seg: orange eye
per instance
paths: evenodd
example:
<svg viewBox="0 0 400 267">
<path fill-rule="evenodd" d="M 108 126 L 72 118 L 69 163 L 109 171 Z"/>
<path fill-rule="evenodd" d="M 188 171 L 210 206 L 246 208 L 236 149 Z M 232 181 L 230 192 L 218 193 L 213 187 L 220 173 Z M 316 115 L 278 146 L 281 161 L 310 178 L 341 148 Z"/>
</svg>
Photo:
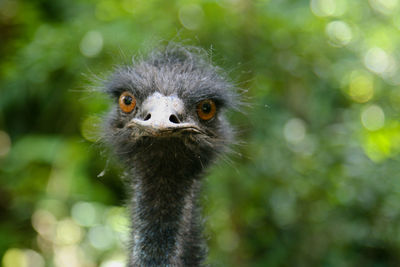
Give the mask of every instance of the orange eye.
<svg viewBox="0 0 400 267">
<path fill-rule="evenodd" d="M 129 92 L 126 91 L 122 93 L 119 98 L 119 105 L 122 111 L 126 113 L 129 113 L 135 108 L 136 104 L 136 100 L 134 96 Z"/>
<path fill-rule="evenodd" d="M 204 120 L 208 120 L 212 119 L 215 115 L 216 111 L 216 106 L 215 102 L 209 99 L 201 101 L 197 105 L 197 113 L 200 119 Z"/>
</svg>

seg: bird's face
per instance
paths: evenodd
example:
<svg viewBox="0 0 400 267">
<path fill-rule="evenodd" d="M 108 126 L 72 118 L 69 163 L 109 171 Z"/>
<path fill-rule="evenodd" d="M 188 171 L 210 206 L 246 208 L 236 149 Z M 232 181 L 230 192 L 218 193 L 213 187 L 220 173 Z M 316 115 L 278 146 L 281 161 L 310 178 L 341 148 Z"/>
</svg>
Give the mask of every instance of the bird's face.
<svg viewBox="0 0 400 267">
<path fill-rule="evenodd" d="M 231 130 L 224 115 L 224 109 L 233 102 L 233 93 L 229 90 L 230 85 L 217 73 L 214 67 L 195 60 L 195 56 L 191 54 L 180 55 L 177 60 L 175 55 L 165 53 L 147 61 L 140 62 L 135 65 L 117 69 L 107 84 L 107 92 L 114 98 L 114 107 L 109 115 L 104 133 L 106 141 L 123 159 L 136 161 L 148 159 L 147 161 L 170 157 L 176 160 L 186 159 L 190 161 L 198 159 L 203 163 L 207 162 L 224 149 L 231 139 Z"/>
<path fill-rule="evenodd" d="M 209 98 L 200 99 L 193 103 L 193 101 L 186 101 L 176 94 L 165 95 L 158 91 L 153 92 L 144 98 L 136 97 L 133 91 L 124 89 L 115 100 L 115 106 L 112 112 L 107 125 L 107 132 L 109 140 L 118 150 L 122 154 L 128 153 L 128 154 L 146 150 L 147 153 L 156 152 L 165 154 L 185 151 L 185 155 L 188 151 L 197 156 L 204 154 L 210 157 L 217 153 L 226 144 L 229 139 L 227 131 L 228 126 L 222 113 L 224 108 L 218 104 L 217 100 Z"/>
</svg>

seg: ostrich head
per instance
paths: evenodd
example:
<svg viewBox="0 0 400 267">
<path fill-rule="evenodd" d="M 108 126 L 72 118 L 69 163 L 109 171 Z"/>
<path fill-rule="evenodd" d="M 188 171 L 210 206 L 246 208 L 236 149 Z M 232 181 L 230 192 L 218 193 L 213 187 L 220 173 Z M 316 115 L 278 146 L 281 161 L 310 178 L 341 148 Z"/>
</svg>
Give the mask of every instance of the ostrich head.
<svg viewBox="0 0 400 267">
<path fill-rule="evenodd" d="M 168 163 L 174 173 L 183 163 L 190 164 L 194 168 L 193 163 L 197 163 L 204 167 L 215 158 L 218 153 L 222 152 L 231 139 L 232 133 L 224 115 L 225 108 L 234 106 L 235 96 L 231 85 L 221 73 L 219 68 L 212 66 L 202 50 L 177 46 L 173 46 L 153 53 L 145 60 L 135 62 L 131 65 L 117 68 L 106 85 L 106 91 L 113 97 L 115 105 L 108 118 L 105 130 L 107 142 L 124 162 L 136 167 L 156 167 L 162 161 L 167 161 L 163 168 L 164 173 L 168 170 Z"/>
</svg>

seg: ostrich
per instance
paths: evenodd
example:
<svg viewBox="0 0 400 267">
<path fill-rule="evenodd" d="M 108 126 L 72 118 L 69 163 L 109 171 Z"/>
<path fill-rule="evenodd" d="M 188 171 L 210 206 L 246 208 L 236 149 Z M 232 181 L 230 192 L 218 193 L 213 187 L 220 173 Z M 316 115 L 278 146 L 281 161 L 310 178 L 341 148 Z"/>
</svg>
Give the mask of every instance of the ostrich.
<svg viewBox="0 0 400 267">
<path fill-rule="evenodd" d="M 130 195 L 129 203 L 132 223 L 131 240 L 128 266 L 203 266 L 207 251 L 206 246 L 202 237 L 202 226 L 198 204 L 198 198 L 202 177 L 207 167 L 215 161 L 217 155 L 225 151 L 232 138 L 232 131 L 224 115 L 224 110 L 236 106 L 236 95 L 231 84 L 221 70 L 211 64 L 205 52 L 200 49 L 175 45 L 168 45 L 129 65 L 118 67 L 105 83 L 105 91 L 112 97 L 114 104 L 104 124 L 104 141 L 126 168 L 126 174 Z"/>
</svg>

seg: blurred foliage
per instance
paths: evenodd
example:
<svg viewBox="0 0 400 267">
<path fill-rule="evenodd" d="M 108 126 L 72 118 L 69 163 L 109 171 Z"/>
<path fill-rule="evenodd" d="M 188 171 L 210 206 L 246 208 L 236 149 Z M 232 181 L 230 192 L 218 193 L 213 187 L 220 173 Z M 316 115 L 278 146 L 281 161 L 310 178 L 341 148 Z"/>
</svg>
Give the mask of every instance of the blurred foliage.
<svg viewBox="0 0 400 267">
<path fill-rule="evenodd" d="M 120 1 L 106 0 L 0 0 L 0 259 L 3 267 L 47 266 L 92 267 L 122 267 L 126 256 L 125 247 L 129 225 L 123 205 L 126 195 L 118 175 L 120 171 L 114 162 L 107 163 L 107 157 L 95 143 L 96 135 L 92 126 L 107 109 L 107 101 L 103 96 L 93 93 L 87 80 L 96 75 L 104 75 L 113 65 L 139 53 L 144 53 L 163 40 L 183 41 L 209 50 L 215 63 L 228 70 L 232 78 L 244 90 L 243 97 L 248 104 L 242 113 L 230 114 L 238 130 L 238 140 L 234 147 L 235 152 L 210 171 L 204 187 L 204 213 L 207 219 L 206 228 L 210 249 L 209 262 L 214 266 L 398 266 L 400 259 L 400 11 L 400 0 L 206 0 L 202 1 L 124 0 Z"/>
</svg>

